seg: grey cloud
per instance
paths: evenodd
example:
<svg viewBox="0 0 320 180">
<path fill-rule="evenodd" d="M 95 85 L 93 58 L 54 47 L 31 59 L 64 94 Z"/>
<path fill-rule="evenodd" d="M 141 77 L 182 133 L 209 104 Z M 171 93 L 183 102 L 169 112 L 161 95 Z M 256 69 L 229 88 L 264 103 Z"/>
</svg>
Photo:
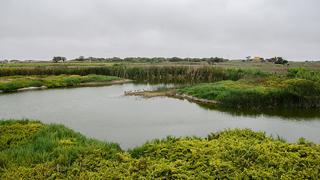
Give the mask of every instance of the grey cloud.
<svg viewBox="0 0 320 180">
<path fill-rule="evenodd" d="M 188 56 L 197 57 L 220 56 L 228 58 L 242 58 L 248 55 L 273 56 L 277 55 L 295 60 L 320 59 L 320 10 L 320 1 L 315 0 L 200 0 L 76 0 L 0 0 L 0 59 L 6 58 L 33 59 L 49 59 L 55 55 L 62 55 L 72 58 L 80 55 L 101 57 L 124 56 Z"/>
</svg>

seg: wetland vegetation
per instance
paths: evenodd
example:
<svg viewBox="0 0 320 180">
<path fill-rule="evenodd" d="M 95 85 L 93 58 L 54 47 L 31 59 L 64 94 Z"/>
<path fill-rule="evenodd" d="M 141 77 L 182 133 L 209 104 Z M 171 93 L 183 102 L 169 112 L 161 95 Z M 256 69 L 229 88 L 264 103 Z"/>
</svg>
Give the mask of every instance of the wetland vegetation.
<svg viewBox="0 0 320 180">
<path fill-rule="evenodd" d="M 301 69 L 289 69 L 287 74 L 284 75 L 263 73 L 259 71 L 254 72 L 250 71 L 236 70 L 228 71 L 225 76 L 221 75 L 221 80 L 215 80 L 204 83 L 192 83 L 179 87 L 167 89 L 163 89 L 151 91 L 127 93 L 127 95 L 140 95 L 146 97 L 164 96 L 188 99 L 195 102 L 206 104 L 213 104 L 225 107 L 240 108 L 271 109 L 274 108 L 291 108 L 318 109 L 320 106 L 320 71 L 313 71 L 299 68 Z"/>
<path fill-rule="evenodd" d="M 167 83 L 183 83 L 210 82 L 229 79 L 233 80 L 237 80 L 247 76 L 264 76 L 266 73 L 253 69 L 240 69 L 228 68 L 226 69 L 218 67 L 208 66 L 139 66 L 132 66 L 120 65 L 116 64 L 112 66 L 94 67 L 81 66 L 73 67 L 22 67 L 0 68 L 0 76 L 10 76 L 21 75 L 25 76 L 30 75 L 59 75 L 63 74 L 74 75 L 84 75 L 95 74 L 100 75 L 115 76 L 123 78 L 130 79 L 142 82 Z"/>
<path fill-rule="evenodd" d="M 235 81 L 227 80 L 229 81 L 221 81 L 213 83 L 207 83 L 199 84 L 179 89 L 176 91 L 179 93 L 185 94 L 204 99 L 217 101 L 219 105 L 227 107 L 246 108 L 244 107 L 255 108 L 320 108 L 320 84 L 317 82 L 309 80 L 297 78 L 289 78 L 270 77 L 268 78 L 246 79 Z"/>
</svg>

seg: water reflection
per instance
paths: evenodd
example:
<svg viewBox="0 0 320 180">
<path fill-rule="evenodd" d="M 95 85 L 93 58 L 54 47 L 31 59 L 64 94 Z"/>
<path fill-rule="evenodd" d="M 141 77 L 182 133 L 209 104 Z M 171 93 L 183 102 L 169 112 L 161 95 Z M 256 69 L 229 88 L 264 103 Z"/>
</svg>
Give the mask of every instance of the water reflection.
<svg viewBox="0 0 320 180">
<path fill-rule="evenodd" d="M 219 107 L 212 105 L 199 104 L 200 108 L 211 110 L 215 110 L 227 113 L 233 116 L 240 116 L 257 117 L 261 116 L 272 117 L 280 117 L 284 119 L 293 120 L 308 120 L 306 119 L 313 120 L 320 120 L 320 111 L 312 109 L 313 110 L 303 109 L 260 109 L 262 110 L 255 109 L 241 108 L 237 109 L 231 108 Z"/>
</svg>

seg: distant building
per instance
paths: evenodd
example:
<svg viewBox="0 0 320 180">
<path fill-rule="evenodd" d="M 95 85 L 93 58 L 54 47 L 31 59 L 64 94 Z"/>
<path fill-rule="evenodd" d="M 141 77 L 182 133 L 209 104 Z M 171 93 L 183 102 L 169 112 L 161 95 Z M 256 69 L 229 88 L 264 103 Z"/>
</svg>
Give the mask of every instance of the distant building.
<svg viewBox="0 0 320 180">
<path fill-rule="evenodd" d="M 257 56 L 250 56 L 246 57 L 247 61 L 258 62 L 264 62 L 265 61 L 264 58 Z"/>
</svg>

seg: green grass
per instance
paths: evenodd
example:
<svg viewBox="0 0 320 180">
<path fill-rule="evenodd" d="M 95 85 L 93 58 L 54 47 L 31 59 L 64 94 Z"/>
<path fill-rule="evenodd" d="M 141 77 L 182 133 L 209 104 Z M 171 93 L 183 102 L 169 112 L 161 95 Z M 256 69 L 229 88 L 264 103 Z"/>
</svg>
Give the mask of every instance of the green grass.
<svg viewBox="0 0 320 180">
<path fill-rule="evenodd" d="M 318 68 L 318 71 L 313 71 L 301 68 L 292 68 L 294 69 L 289 69 L 288 74 L 287 76 L 293 78 L 300 78 L 309 80 L 314 81 L 320 82 L 320 72 Z"/>
<path fill-rule="evenodd" d="M 212 133 L 206 138 L 189 137 L 181 138 L 170 137 L 160 140 L 154 140 L 134 149 L 127 151 L 121 150 L 117 144 L 107 143 L 87 138 L 61 125 L 45 125 L 39 122 L 29 121 L 11 121 L 0 121 L 0 140 L 2 147 L 0 154 L 0 179 L 123 179 L 215 179 L 260 179 L 264 178 L 273 179 L 320 179 L 320 146 L 307 141 L 302 138 L 296 143 L 288 143 L 281 139 L 268 137 L 262 132 L 254 132 L 248 129 L 242 129 L 227 130 L 217 133 Z"/>
<path fill-rule="evenodd" d="M 7 92 L 14 91 L 20 88 L 31 87 L 38 87 L 45 86 L 49 88 L 68 87 L 74 86 L 78 86 L 80 83 L 93 82 L 106 82 L 115 80 L 119 80 L 120 78 L 112 76 L 96 75 L 89 75 L 85 76 L 75 75 L 60 75 L 58 76 L 12 76 L 0 77 L 0 90 Z"/>
<path fill-rule="evenodd" d="M 241 107 L 260 108 L 276 108 L 283 107 L 287 108 L 291 107 L 298 108 L 320 108 L 320 83 L 306 79 L 294 78 L 267 77 L 269 78 L 264 78 L 244 79 L 236 81 L 222 81 L 214 83 L 204 83 L 178 89 L 179 94 L 180 93 L 191 95 L 199 98 L 220 101 L 220 106 L 231 107 L 236 107 L 243 108 Z"/>
</svg>

